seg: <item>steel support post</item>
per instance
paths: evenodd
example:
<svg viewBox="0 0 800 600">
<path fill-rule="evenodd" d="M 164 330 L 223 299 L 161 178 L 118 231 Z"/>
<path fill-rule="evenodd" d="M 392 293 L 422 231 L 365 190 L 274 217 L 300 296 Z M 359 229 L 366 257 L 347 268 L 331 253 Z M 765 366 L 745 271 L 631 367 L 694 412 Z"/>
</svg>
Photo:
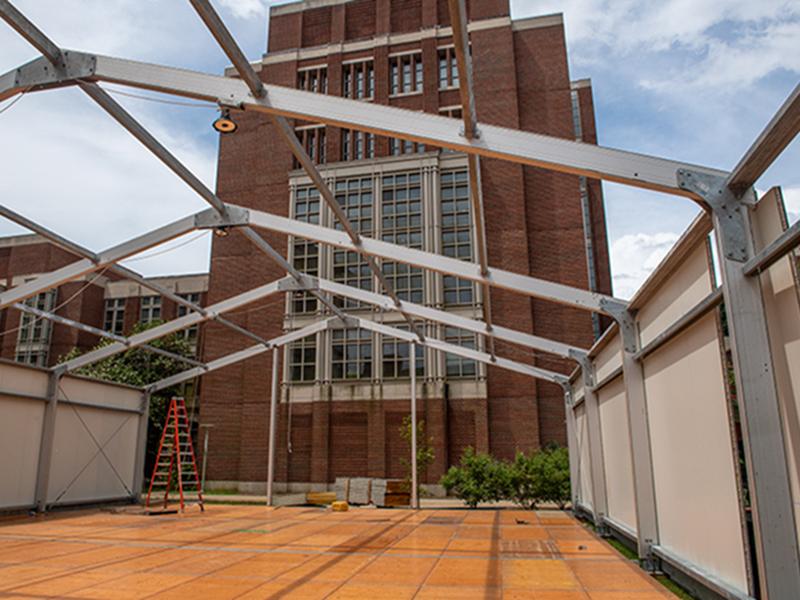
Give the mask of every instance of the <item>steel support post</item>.
<svg viewBox="0 0 800 600">
<path fill-rule="evenodd" d="M 584 401 L 589 449 L 591 482 L 593 501 L 594 522 L 599 534 L 604 536 L 607 532 L 605 518 L 608 513 L 607 490 L 602 440 L 602 434 L 598 396 L 594 388 L 594 367 L 590 359 L 586 358 L 581 363 L 584 382 Z"/>
<path fill-rule="evenodd" d="M 203 456 L 201 472 L 201 484 L 200 488 L 202 493 L 205 494 L 205 488 L 209 442 L 209 430 L 214 426 L 210 424 L 201 424 L 200 427 L 204 429 L 203 448 Z"/>
<path fill-rule="evenodd" d="M 635 358 L 640 346 L 640 340 L 634 314 L 626 308 L 615 315 L 620 331 L 623 356 L 623 373 L 626 396 L 636 512 L 638 557 L 643 568 L 650 571 L 658 570 L 658 560 L 652 551 L 652 546 L 658 544 L 659 538 L 651 446 L 644 380 L 643 364 Z"/>
<path fill-rule="evenodd" d="M 48 383 L 47 396 L 48 400 L 45 406 L 38 460 L 35 493 L 35 503 L 37 512 L 42 513 L 46 511 L 49 488 L 50 474 L 53 454 L 58 404 L 59 381 L 62 376 L 61 372 L 55 371 L 50 373 Z"/>
<path fill-rule="evenodd" d="M 418 464 L 417 447 L 418 443 L 417 434 L 417 396 L 416 373 L 416 343 L 412 342 L 410 345 L 409 356 L 411 404 L 411 507 L 414 509 L 420 509 L 419 500 Z"/>
<path fill-rule="evenodd" d="M 273 495 L 274 478 L 276 459 L 276 434 L 278 413 L 277 408 L 278 404 L 279 382 L 279 359 L 280 347 L 273 348 L 272 365 L 271 393 L 270 402 L 268 437 L 268 464 L 267 487 L 267 506 L 274 506 Z"/>
<path fill-rule="evenodd" d="M 142 489 L 145 478 L 145 470 L 147 447 L 147 440 L 149 420 L 149 411 L 151 398 L 151 394 L 145 391 L 142 396 L 142 405 L 137 435 L 137 447 L 135 464 L 133 485 L 134 501 L 139 502 L 141 498 Z"/>
<path fill-rule="evenodd" d="M 755 255 L 748 207 L 756 202 L 755 191 L 751 188 L 738 197 L 728 188 L 725 180 L 690 171 L 679 171 L 678 184 L 703 198 L 711 206 L 718 250 L 724 297 L 746 456 L 748 480 L 755 527 L 755 553 L 759 567 L 762 598 L 779 599 L 795 597 L 800 589 L 800 553 L 797 540 L 783 424 L 772 362 L 760 278 L 745 275 L 744 264 Z"/>
<path fill-rule="evenodd" d="M 574 397 L 571 385 L 566 384 L 562 386 L 564 391 L 565 413 L 566 428 L 569 457 L 570 475 L 571 501 L 573 512 L 577 510 L 579 499 L 580 476 L 579 475 L 580 451 L 577 437 L 577 433 L 574 412 Z"/>
</svg>

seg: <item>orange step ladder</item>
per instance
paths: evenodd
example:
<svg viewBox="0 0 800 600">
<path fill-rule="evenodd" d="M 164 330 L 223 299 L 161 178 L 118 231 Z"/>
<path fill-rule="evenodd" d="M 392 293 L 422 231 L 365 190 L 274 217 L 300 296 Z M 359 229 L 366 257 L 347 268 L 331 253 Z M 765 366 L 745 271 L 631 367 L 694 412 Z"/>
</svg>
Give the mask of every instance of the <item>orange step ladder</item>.
<svg viewBox="0 0 800 600">
<path fill-rule="evenodd" d="M 173 397 L 170 403 L 147 496 L 146 507 L 148 511 L 154 506 L 160 506 L 165 512 L 168 508 L 170 491 L 174 484 L 178 490 L 181 512 L 188 503 L 199 504 L 201 511 L 204 510 L 203 499 L 184 398 L 180 397 Z M 186 497 L 187 493 L 197 496 L 189 501 Z"/>
</svg>

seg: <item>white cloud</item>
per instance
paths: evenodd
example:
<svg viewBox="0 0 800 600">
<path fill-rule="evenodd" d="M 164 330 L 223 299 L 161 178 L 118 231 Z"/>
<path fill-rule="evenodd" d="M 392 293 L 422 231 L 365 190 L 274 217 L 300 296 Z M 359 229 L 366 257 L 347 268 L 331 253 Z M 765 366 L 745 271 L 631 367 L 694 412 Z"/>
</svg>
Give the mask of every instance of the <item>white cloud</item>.
<svg viewBox="0 0 800 600">
<path fill-rule="evenodd" d="M 220 0 L 220 4 L 229 10 L 234 17 L 241 19 L 245 19 L 263 17 L 268 13 L 268 5 L 275 3 L 262 0 Z"/>
<path fill-rule="evenodd" d="M 783 197 L 788 215 L 789 222 L 793 223 L 800 220 L 800 187 L 787 187 L 783 189 Z"/>
<path fill-rule="evenodd" d="M 664 232 L 653 234 L 636 234 L 624 235 L 613 242 L 610 249 L 614 296 L 626 299 L 631 298 L 640 286 L 659 264 L 679 238 L 678 234 L 670 232 Z"/>
</svg>

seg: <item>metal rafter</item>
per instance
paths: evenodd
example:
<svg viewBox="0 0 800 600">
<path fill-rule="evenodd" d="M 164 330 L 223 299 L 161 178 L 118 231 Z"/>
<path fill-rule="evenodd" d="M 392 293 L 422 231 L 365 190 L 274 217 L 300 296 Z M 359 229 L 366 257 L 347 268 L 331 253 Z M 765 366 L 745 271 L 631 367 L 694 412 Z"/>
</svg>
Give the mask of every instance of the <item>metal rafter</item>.
<svg viewBox="0 0 800 600">
<path fill-rule="evenodd" d="M 432 253 L 370 238 L 362 238 L 362 247 L 365 252 L 377 257 L 397 261 L 505 289 L 590 311 L 602 312 L 616 318 L 627 306 L 627 302 L 604 294 L 490 267 L 487 276 L 482 275 L 480 265 Z M 304 238 L 350 251 L 356 251 L 356 247 L 346 233 L 318 225 L 303 222 L 265 212 L 229 204 L 229 208 L 234 208 L 247 212 L 246 219 L 250 225 Z"/>
<path fill-rule="evenodd" d="M 93 54 L 69 51 L 63 53 L 66 76 L 43 68 L 43 57 L 0 76 L 0 101 L 28 89 L 37 90 L 76 84 L 78 80 L 103 81 L 216 103 L 239 106 L 243 109 L 322 123 L 441 147 L 453 150 L 597 179 L 601 179 L 701 200 L 698 194 L 681 188 L 676 182 L 677 169 L 687 169 L 725 178 L 729 174 L 721 170 L 539 134 L 479 123 L 480 138 L 468 141 L 461 133 L 462 125 L 460 120 L 267 84 L 263 85 L 267 95 L 255 99 L 244 81 L 181 69 Z"/>
<path fill-rule="evenodd" d="M 97 254 L 86 248 L 66 239 L 45 227 L 4 206 L 0 205 L 0 216 L 18 224 L 36 233 L 60 247 L 74 254 L 96 262 Z M 107 268 L 111 271 L 161 295 L 188 309 L 205 315 L 205 308 L 186 299 L 165 287 L 158 284 L 136 272 L 119 264 L 112 264 Z M 264 344 L 268 344 L 267 340 L 220 316 L 215 316 L 214 320 L 223 326 L 251 339 Z"/>
<path fill-rule="evenodd" d="M 727 184 L 735 193 L 740 194 L 752 186 L 796 136 L 800 130 L 800 84 L 798 84 L 733 170 L 728 179 Z"/>
<path fill-rule="evenodd" d="M 85 258 L 65 266 L 52 272 L 40 276 L 0 293 L 0 309 L 8 306 L 44 291 L 98 270 L 104 267 L 197 229 L 197 218 L 204 213 L 197 213 L 141 235 L 106 250 L 97 255 L 95 260 Z"/>
<path fill-rule="evenodd" d="M 18 33 L 45 56 L 53 65 L 60 65 L 62 58 L 61 49 L 40 30 L 7 0 L 0 0 L 0 17 L 4 20 Z"/>
<path fill-rule="evenodd" d="M 462 112 L 464 123 L 464 137 L 471 141 L 479 137 L 477 126 L 477 111 L 474 94 L 472 65 L 467 24 L 465 0 L 449 0 L 449 6 L 460 86 L 460 95 L 462 103 Z M 481 176 L 480 157 L 474 154 L 468 154 L 468 173 L 478 261 L 484 276 L 489 274 L 487 240 L 485 228 L 483 194 Z M 492 332 L 493 327 L 491 303 L 491 287 L 485 282 L 483 286 L 482 310 L 486 327 L 484 333 L 487 339 L 492 357 L 495 356 L 495 344 Z"/>
<path fill-rule="evenodd" d="M 65 362 L 60 366 L 66 371 L 72 371 L 127 350 L 134 347 L 146 344 L 161 337 L 207 321 L 222 313 L 238 309 L 260 299 L 265 298 L 280 291 L 285 278 L 256 288 L 206 307 L 204 313 L 190 313 L 128 337 L 121 341 L 102 347 Z M 271 342 L 267 342 L 264 346 L 269 347 Z"/>
<path fill-rule="evenodd" d="M 254 97 L 259 98 L 265 95 L 264 84 L 254 70 L 220 17 L 208 0 L 189 0 L 219 45 L 233 64 L 242 79 L 248 86 Z M 361 248 L 361 236 L 353 227 L 344 211 L 310 157 L 297 138 L 293 129 L 285 117 L 271 114 L 273 122 L 281 136 L 313 182 L 321 195 L 355 245 Z M 370 269 L 388 295 L 393 299 L 397 309 L 404 317 L 412 330 L 416 332 L 420 340 L 424 339 L 423 331 L 413 319 L 401 309 L 401 303 L 392 286 L 373 257 L 359 250 L 359 255 L 366 261 Z"/>
<path fill-rule="evenodd" d="M 92 334 L 96 336 L 112 340 L 125 346 L 123 351 L 131 348 L 129 338 L 119 335 L 49 312 L 21 303 L 17 303 L 12 306 L 20 311 L 33 315 L 41 319 L 44 319 Z M 199 367 L 203 367 L 205 364 L 200 361 L 187 357 L 144 343 L 141 347 L 153 353 Z M 56 365 L 55 370 L 64 370 L 62 365 Z"/>
</svg>

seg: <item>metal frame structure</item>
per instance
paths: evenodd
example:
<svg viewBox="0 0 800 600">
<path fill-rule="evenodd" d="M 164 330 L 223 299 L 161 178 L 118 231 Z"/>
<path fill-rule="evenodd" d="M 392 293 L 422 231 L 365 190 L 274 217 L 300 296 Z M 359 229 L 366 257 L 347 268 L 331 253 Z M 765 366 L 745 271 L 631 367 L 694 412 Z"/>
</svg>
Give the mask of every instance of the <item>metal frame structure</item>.
<svg viewBox="0 0 800 600">
<path fill-rule="evenodd" d="M 203 198 L 212 207 L 96 254 L 64 239 L 3 207 L 0 213 L 82 257 L 77 262 L 0 293 L 0 307 L 14 306 L 29 296 L 106 267 L 131 278 L 189 307 L 193 313 L 53 368 L 54 381 L 64 372 L 211 318 L 257 341 L 257 345 L 195 367 L 147 387 L 147 395 L 190 378 L 218 369 L 330 327 L 360 326 L 437 350 L 452 353 L 562 385 L 567 405 L 572 405 L 567 376 L 498 357 L 494 350 L 494 338 L 586 363 L 587 351 L 493 325 L 489 287 L 497 287 L 613 317 L 621 331 L 636 501 L 639 558 L 650 570 L 658 567 L 658 534 L 641 360 L 648 347 L 641 347 L 629 303 L 608 296 L 493 268 L 488 264 L 480 182 L 480 156 L 689 197 L 712 214 L 723 276 L 721 296 L 709 298 L 692 312 L 695 318 L 724 300 L 729 320 L 737 386 L 739 390 L 751 492 L 755 509 L 756 550 L 763 598 L 786 598 L 800 589 L 800 553 L 793 525 L 793 509 L 774 373 L 771 362 L 758 272 L 800 243 L 797 225 L 759 255 L 754 255 L 748 212 L 755 201 L 754 182 L 800 131 L 800 85 L 731 173 L 686 163 L 479 123 L 473 96 L 464 0 L 449 0 L 464 109 L 464 121 L 399 109 L 265 84 L 259 79 L 208 0 L 189 0 L 241 76 L 235 79 L 93 54 L 62 50 L 7 0 L 0 0 L 0 16 L 43 55 L 0 77 L 0 102 L 17 94 L 77 85 Z M 479 263 L 465 262 L 364 237 L 354 231 L 318 172 L 296 140 L 286 118 L 295 118 L 437 146 L 467 153 Z M 339 220 L 342 232 L 222 202 L 98 85 L 107 82 L 215 103 L 226 108 L 268 114 Z M 198 228 L 237 230 L 288 273 L 287 277 L 204 309 L 172 295 L 115 262 Z M 376 267 L 375 258 L 387 258 L 477 282 L 485 290 L 483 321 L 472 320 L 401 301 Z M 257 228 L 273 230 L 360 253 L 382 282 L 386 295 L 358 290 L 301 274 L 256 232 Z M 275 292 L 305 290 L 317 296 L 333 316 L 269 341 L 223 319 L 222 312 Z M 474 331 L 488 338 L 489 354 L 425 338 L 415 318 L 442 322 Z M 332 295 L 352 297 L 403 314 L 412 330 L 404 331 L 346 314 L 331 301 Z M 271 409 L 274 417 L 277 398 L 277 356 L 275 352 Z M 597 418 L 588 416 L 591 447 L 597 446 Z M 270 433 L 270 474 L 274 474 L 274 429 Z M 584 381 L 587 391 L 598 384 L 588 372 Z M 417 402 L 412 384 L 412 416 Z M 600 491 L 605 483 L 600 479 L 592 484 Z"/>
</svg>

